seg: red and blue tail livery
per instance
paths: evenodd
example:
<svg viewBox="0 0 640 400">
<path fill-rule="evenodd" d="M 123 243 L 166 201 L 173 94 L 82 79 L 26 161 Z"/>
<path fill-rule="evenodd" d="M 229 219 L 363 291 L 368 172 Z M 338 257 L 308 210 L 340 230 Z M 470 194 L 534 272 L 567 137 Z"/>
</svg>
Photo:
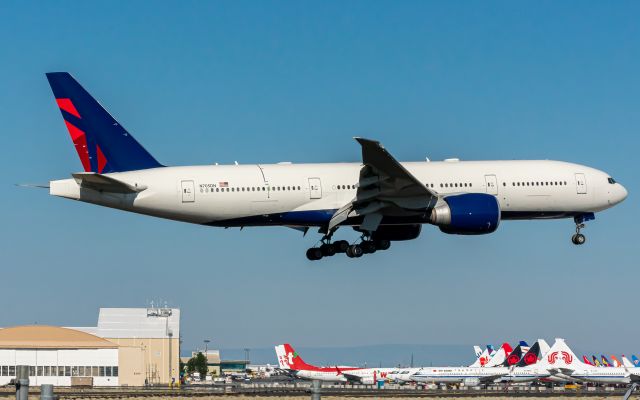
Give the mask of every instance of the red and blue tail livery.
<svg viewBox="0 0 640 400">
<path fill-rule="evenodd" d="M 46 75 L 66 125 L 83 167 L 86 172 L 104 173 L 129 171 L 161 167 L 163 166 L 129 134 L 123 126 L 119 123 L 67 72 L 46 73 Z"/>
</svg>

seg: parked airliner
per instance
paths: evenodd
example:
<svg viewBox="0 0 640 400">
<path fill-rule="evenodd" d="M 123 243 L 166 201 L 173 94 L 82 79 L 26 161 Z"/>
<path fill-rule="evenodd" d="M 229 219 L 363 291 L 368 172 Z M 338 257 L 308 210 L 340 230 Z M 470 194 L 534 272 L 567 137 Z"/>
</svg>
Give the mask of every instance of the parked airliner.
<svg viewBox="0 0 640 400">
<path fill-rule="evenodd" d="M 332 367 L 320 367 L 306 363 L 290 344 L 284 344 L 275 346 L 276 355 L 281 369 L 289 371 L 297 377 L 302 379 L 313 380 L 317 380 L 329 382 L 347 382 L 365 384 L 374 384 L 379 380 L 386 380 L 388 374 L 392 372 L 393 368 L 374 368 L 342 367 L 338 366 Z"/>
<path fill-rule="evenodd" d="M 437 225 L 443 233 L 467 235 L 487 234 L 495 231 L 502 220 L 573 218 L 576 226 L 571 242 L 580 245 L 586 240 L 581 231 L 586 221 L 593 220 L 596 213 L 614 206 L 627 198 L 627 191 L 608 174 L 590 167 L 561 161 L 464 161 L 449 159 L 442 162 L 398 162 L 378 141 L 356 138 L 362 149 L 362 163 L 216 165 L 168 167 L 159 162 L 67 72 L 46 73 L 56 100 L 85 172 L 72 173 L 72 178 L 50 181 L 49 188 L 52 195 L 142 214 L 191 223 L 220 227 L 284 226 L 306 231 L 316 227 L 322 235 L 319 245 L 308 250 L 307 257 L 313 261 L 342 252 L 351 257 L 388 249 L 392 241 L 416 239 L 419 235 L 423 224 Z M 351 244 L 344 240 L 332 240 L 339 227 L 351 227 L 361 233 L 361 240 Z"/>
</svg>

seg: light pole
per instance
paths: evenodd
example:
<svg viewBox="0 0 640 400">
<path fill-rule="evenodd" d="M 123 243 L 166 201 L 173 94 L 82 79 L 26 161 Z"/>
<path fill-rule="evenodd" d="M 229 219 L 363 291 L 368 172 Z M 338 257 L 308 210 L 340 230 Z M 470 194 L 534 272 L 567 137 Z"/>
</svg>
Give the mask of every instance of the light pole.
<svg viewBox="0 0 640 400">
<path fill-rule="evenodd" d="M 245 359 L 248 363 L 250 360 L 249 356 L 250 350 L 249 348 L 248 348 L 244 348 L 245 354 Z"/>
<path fill-rule="evenodd" d="M 210 340 L 208 339 L 207 339 L 203 340 L 203 341 L 205 345 L 205 357 L 208 351 L 208 343 L 210 343 Z"/>
</svg>

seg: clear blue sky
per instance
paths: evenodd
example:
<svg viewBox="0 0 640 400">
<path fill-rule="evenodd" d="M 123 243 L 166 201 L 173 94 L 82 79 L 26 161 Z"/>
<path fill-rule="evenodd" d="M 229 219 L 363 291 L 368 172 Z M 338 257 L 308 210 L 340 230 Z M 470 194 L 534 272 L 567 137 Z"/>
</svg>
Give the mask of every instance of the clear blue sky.
<svg viewBox="0 0 640 400">
<path fill-rule="evenodd" d="M 640 2 L 513 1 L 188 2 L 61 2 L 0 2 L 1 71 L 0 104 L 3 138 L 0 161 L 0 305 L 0 326 L 35 322 L 65 325 L 94 325 L 99 306 L 143 306 L 154 298 L 182 308 L 184 347 L 193 349 L 206 337 L 219 347 L 267 347 L 286 340 L 301 346 L 365 345 L 387 343 L 466 344 L 564 337 L 575 347 L 606 351 L 639 351 L 637 306 L 640 277 L 637 248 L 640 99 Z M 589 242 L 581 248 L 570 245 L 573 221 L 504 222 L 494 235 L 479 237 L 446 236 L 428 225 L 417 241 L 394 244 L 391 251 L 355 260 L 340 257 L 308 263 L 303 252 L 318 239 L 283 228 L 225 230 L 170 222 L 51 197 L 44 191 L 16 188 L 14 183 L 66 178 L 81 167 L 44 77 L 47 71 L 71 71 L 159 161 L 169 165 L 222 163 L 359 161 L 360 151 L 352 136 L 361 135 L 380 140 L 398 159 L 557 159 L 582 163 L 607 171 L 627 187 L 631 195 L 622 205 L 598 215 L 585 231 Z"/>
</svg>

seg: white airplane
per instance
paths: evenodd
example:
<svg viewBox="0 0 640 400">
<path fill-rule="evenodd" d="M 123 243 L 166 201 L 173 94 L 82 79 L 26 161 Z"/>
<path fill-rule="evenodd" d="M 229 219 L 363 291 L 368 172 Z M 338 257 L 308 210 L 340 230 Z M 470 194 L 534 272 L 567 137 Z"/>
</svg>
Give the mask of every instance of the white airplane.
<svg viewBox="0 0 640 400">
<path fill-rule="evenodd" d="M 527 367 L 507 366 L 509 362 L 508 357 L 512 355 L 517 356 L 517 360 L 511 361 L 515 363 L 520 361 L 522 357 L 521 350 L 522 344 L 518 345 L 514 351 L 508 343 L 504 343 L 491 360 L 483 366 L 479 367 L 475 366 L 463 367 L 434 367 L 424 368 L 412 375 L 411 379 L 416 382 L 422 383 L 445 384 L 463 384 L 467 386 L 505 382 L 529 382 L 549 377 L 550 373 L 544 369 Z"/>
<path fill-rule="evenodd" d="M 275 345 L 276 354 L 280 368 L 291 371 L 298 378 L 310 380 L 318 380 L 328 382 L 347 382 L 365 384 L 374 384 L 379 380 L 386 380 L 389 373 L 393 371 L 393 368 L 374 368 L 342 367 L 338 366 L 332 367 L 319 367 L 306 363 L 290 344 Z"/>
<path fill-rule="evenodd" d="M 583 363 L 571 350 L 563 339 L 557 339 L 546 356 L 537 365 L 540 367 L 544 367 L 554 375 L 567 379 L 579 382 L 607 383 L 612 384 L 624 384 L 640 382 L 640 373 L 632 369 L 625 367 L 613 367 L 603 368 Z"/>
<path fill-rule="evenodd" d="M 402 384 L 412 382 L 412 376 L 425 368 L 423 367 L 406 367 L 404 368 L 399 368 L 389 372 L 387 377 L 390 381 L 394 381 Z M 476 361 L 469 366 L 471 367 L 480 367 L 487 363 L 488 361 L 495 352 L 492 345 L 488 345 L 483 351 L 479 346 L 474 346 L 474 352 L 476 356 Z"/>
<path fill-rule="evenodd" d="M 571 240 L 576 244 L 583 244 L 586 240 L 581 231 L 586 221 L 593 220 L 596 213 L 615 206 L 627 197 L 627 190 L 608 174 L 588 166 L 558 161 L 461 161 L 452 158 L 441 162 L 399 162 L 378 142 L 363 138 L 356 138 L 362 149 L 362 163 L 215 165 L 167 167 L 161 164 L 146 150 L 67 72 L 46 74 L 85 172 L 73 173 L 71 179 L 53 180 L 49 185 L 51 195 L 142 214 L 197 224 L 220 227 L 287 226 L 306 232 L 311 228 L 318 228 L 323 235 L 318 246 L 307 250 L 307 257 L 313 261 L 342 251 L 352 258 L 390 248 L 391 241 L 416 239 L 423 224 L 431 224 L 448 234 L 475 235 L 495 232 L 502 220 L 573 218 L 577 229 Z M 361 242 L 350 244 L 344 240 L 332 241 L 338 227 L 351 227 L 362 234 Z"/>
</svg>

